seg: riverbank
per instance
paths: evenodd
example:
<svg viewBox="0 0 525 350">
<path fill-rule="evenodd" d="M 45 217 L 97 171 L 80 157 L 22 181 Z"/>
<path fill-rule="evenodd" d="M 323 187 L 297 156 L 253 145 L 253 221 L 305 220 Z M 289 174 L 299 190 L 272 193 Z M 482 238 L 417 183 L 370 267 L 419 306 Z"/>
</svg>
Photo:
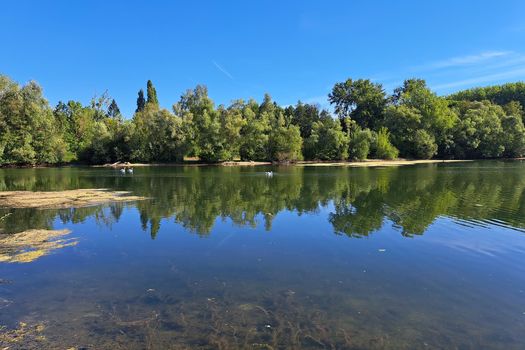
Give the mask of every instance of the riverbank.
<svg viewBox="0 0 525 350">
<path fill-rule="evenodd" d="M 283 163 L 264 161 L 229 161 L 213 163 L 202 163 L 198 161 L 185 161 L 181 163 L 140 163 L 120 162 L 108 164 L 91 165 L 79 163 L 65 164 L 50 164 L 28 165 L 18 165 L 0 166 L 0 169 L 17 168 L 40 168 L 79 167 L 112 168 L 121 169 L 119 168 L 152 167 L 181 167 L 192 166 L 196 167 L 217 166 L 269 166 L 273 165 L 284 166 L 337 166 L 360 167 L 404 166 L 409 165 L 443 163 L 454 163 L 480 161 L 486 160 L 495 161 L 510 161 L 525 160 L 525 158 L 496 158 L 494 159 L 446 159 L 415 160 L 401 159 L 391 160 L 371 159 L 360 161 L 303 161 Z"/>
<path fill-rule="evenodd" d="M 119 162 L 110 164 L 98 165 L 92 165 L 92 167 L 126 168 L 143 167 L 150 167 L 181 166 L 268 166 L 272 165 L 295 166 L 338 166 L 361 167 L 401 166 L 422 164 L 443 163 L 470 162 L 474 160 L 440 160 L 436 159 L 426 160 L 414 160 L 400 159 L 392 160 L 370 159 L 369 160 L 357 161 L 301 161 L 290 163 L 276 163 L 265 161 L 230 161 L 215 163 L 201 163 L 197 162 L 173 163 L 139 163 Z"/>
<path fill-rule="evenodd" d="M 422 164 L 445 163 L 454 163 L 467 162 L 471 162 L 474 160 L 408 160 L 404 159 L 392 160 L 377 160 L 372 159 L 368 160 L 361 161 L 341 162 L 301 162 L 297 165 L 308 166 L 339 166 L 362 167 L 372 167 L 395 166 L 401 166 Z"/>
</svg>

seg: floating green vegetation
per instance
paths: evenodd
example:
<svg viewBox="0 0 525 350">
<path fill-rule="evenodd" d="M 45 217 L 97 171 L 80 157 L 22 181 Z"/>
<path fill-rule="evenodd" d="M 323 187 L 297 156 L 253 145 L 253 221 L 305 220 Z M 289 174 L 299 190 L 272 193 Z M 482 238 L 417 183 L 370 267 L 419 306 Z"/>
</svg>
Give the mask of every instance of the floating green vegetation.
<svg viewBox="0 0 525 350">
<path fill-rule="evenodd" d="M 28 208 L 51 209 L 76 208 L 96 205 L 114 202 L 123 202 L 141 200 L 146 197 L 132 196 L 128 191 L 112 191 L 104 189 L 74 189 L 76 190 L 52 191 L 45 192 L 41 191 L 37 192 L 27 191 L 8 191 L 0 192 L 0 207 L 7 208 Z"/>
</svg>

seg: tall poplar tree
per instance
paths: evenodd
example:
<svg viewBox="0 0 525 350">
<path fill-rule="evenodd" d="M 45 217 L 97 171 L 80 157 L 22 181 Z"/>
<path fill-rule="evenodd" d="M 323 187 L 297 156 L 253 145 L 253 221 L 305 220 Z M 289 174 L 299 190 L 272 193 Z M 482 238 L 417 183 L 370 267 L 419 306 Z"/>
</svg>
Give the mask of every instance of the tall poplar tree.
<svg viewBox="0 0 525 350">
<path fill-rule="evenodd" d="M 151 80 L 147 80 L 147 105 L 151 106 L 158 109 L 159 107 L 156 90 Z"/>
<path fill-rule="evenodd" d="M 145 98 L 144 97 L 144 93 L 142 89 L 140 89 L 138 93 L 137 103 L 137 107 L 136 112 L 140 112 L 144 110 L 146 102 Z"/>
<path fill-rule="evenodd" d="M 121 117 L 121 113 L 119 108 L 114 98 L 112 100 L 108 108 L 108 109 L 107 113 L 109 117 L 116 119 L 120 118 Z"/>
</svg>

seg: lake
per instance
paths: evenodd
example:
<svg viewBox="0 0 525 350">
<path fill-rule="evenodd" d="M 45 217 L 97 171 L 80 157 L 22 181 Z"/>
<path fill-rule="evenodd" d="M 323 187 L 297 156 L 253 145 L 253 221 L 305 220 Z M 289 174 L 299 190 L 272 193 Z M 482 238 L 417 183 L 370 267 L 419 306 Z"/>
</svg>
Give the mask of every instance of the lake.
<svg viewBox="0 0 525 350">
<path fill-rule="evenodd" d="M 115 169 L 79 167 L 34 169 L 0 169 L 0 190 L 53 190 L 96 188 L 131 191 L 133 195 L 146 196 L 146 200 L 73 209 L 0 209 L 0 231 L 12 234 L 34 228 L 71 230 L 66 244 L 27 262 L 0 263 L 0 323 L 8 330 L 20 330 L 19 341 L 6 344 L 13 349 L 367 349 L 525 349 L 525 161 L 485 161 L 376 168 L 318 167 L 136 167 L 133 174 L 122 174 Z M 264 174 L 270 169 L 275 173 L 271 178 Z"/>
</svg>

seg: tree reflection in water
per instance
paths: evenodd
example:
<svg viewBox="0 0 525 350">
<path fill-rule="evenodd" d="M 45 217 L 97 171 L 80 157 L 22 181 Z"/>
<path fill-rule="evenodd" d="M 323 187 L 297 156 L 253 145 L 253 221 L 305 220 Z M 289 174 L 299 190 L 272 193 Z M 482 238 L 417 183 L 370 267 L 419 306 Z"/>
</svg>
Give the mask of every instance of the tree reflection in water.
<svg viewBox="0 0 525 350">
<path fill-rule="evenodd" d="M 294 211 L 297 215 L 314 214 L 323 208 L 329 211 L 328 219 L 332 225 L 335 233 L 355 237 L 368 236 L 386 224 L 394 224 L 406 236 L 423 234 L 429 225 L 440 216 L 482 223 L 487 220 L 493 220 L 518 229 L 525 228 L 525 178 L 521 174 L 522 162 L 482 162 L 448 165 L 431 164 L 413 167 L 371 168 L 278 167 L 273 169 L 276 175 L 270 178 L 263 175 L 266 168 L 213 167 L 140 168 L 135 176 L 120 177 L 113 170 L 81 168 L 46 169 L 0 169 L 0 190 L 53 190 L 79 188 L 107 188 L 132 191 L 136 195 L 150 197 L 150 200 L 132 203 L 114 203 L 110 205 L 61 210 L 13 209 L 0 209 L 0 217 L 10 212 L 0 223 L 0 229 L 5 233 L 12 233 L 34 228 L 51 229 L 57 216 L 63 222 L 79 223 L 89 217 L 94 217 L 98 223 L 109 226 L 120 219 L 125 207 L 137 207 L 144 230 L 148 230 L 152 238 L 156 237 L 163 219 L 173 220 L 192 232 L 203 236 L 210 233 L 217 218 L 229 219 L 236 225 L 254 227 L 262 222 L 267 230 L 271 230 L 272 222 L 280 211 Z"/>
</svg>

